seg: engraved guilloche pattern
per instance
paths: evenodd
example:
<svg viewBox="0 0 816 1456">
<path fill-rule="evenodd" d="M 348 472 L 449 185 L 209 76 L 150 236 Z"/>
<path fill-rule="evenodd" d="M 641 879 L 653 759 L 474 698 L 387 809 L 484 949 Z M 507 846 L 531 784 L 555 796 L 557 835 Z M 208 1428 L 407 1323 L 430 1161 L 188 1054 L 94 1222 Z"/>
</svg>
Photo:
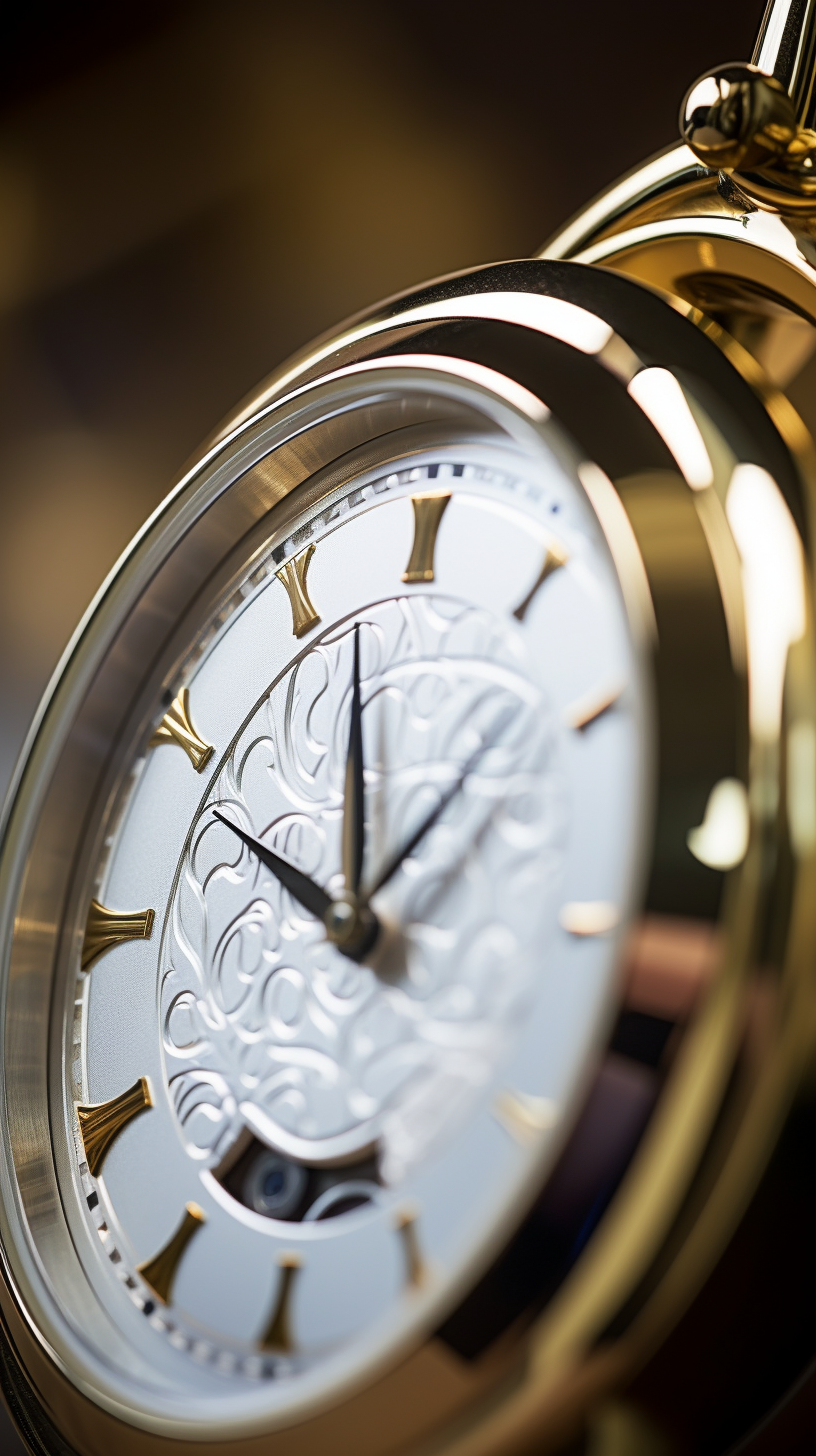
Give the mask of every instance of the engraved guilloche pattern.
<svg viewBox="0 0 816 1456">
<path fill-rule="evenodd" d="M 215 805 L 334 893 L 343 888 L 340 845 L 353 633 L 350 624 L 336 626 L 319 639 L 259 704 L 230 751 L 192 832 L 177 884 L 163 956 L 161 1014 L 169 1086 L 188 1150 L 210 1164 L 218 1161 L 246 1126 L 281 1153 L 320 1160 L 361 1154 L 379 1141 L 385 1181 L 396 1179 L 455 1128 L 500 1061 L 531 992 L 557 918 L 557 894 L 566 809 L 558 719 L 526 671 L 525 648 L 514 624 L 442 596 L 423 595 L 377 603 L 361 611 L 368 840 L 364 885 L 454 779 L 476 745 L 503 731 L 454 808 L 378 900 L 385 928 L 370 965 L 355 966 L 328 942 L 323 931 L 210 813 Z"/>
</svg>

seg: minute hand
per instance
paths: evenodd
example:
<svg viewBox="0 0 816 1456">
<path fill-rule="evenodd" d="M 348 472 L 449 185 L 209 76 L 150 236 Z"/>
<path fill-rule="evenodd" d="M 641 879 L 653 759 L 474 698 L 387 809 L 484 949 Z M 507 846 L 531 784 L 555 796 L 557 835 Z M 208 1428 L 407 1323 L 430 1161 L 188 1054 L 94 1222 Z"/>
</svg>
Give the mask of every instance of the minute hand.
<svg viewBox="0 0 816 1456">
<path fill-rule="evenodd" d="M 465 763 L 457 778 L 445 792 L 438 803 L 422 822 L 418 828 L 392 859 L 388 861 L 376 881 L 367 892 L 366 901 L 370 900 L 394 875 L 438 820 L 447 806 L 459 791 L 468 777 L 472 773 L 483 756 L 495 746 L 496 740 L 510 715 L 502 717 L 497 734 L 487 743 L 483 743 L 473 752 Z"/>
<path fill-rule="evenodd" d="M 302 906 L 323 922 L 333 903 L 332 898 L 313 880 L 224 816 L 217 810 L 213 810 L 214 817 L 235 833 Z"/>
<path fill-rule="evenodd" d="M 363 758 L 359 631 L 359 622 L 354 626 L 352 691 L 349 736 L 345 777 L 342 835 L 342 858 L 346 892 L 356 897 L 359 893 L 365 845 L 364 763 Z"/>
</svg>

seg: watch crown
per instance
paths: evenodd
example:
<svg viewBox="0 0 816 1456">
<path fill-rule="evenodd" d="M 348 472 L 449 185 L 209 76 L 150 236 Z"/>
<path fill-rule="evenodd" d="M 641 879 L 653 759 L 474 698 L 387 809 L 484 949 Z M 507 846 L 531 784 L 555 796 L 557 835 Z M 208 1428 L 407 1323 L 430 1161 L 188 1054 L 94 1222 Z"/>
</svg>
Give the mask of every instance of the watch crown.
<svg viewBox="0 0 816 1456">
<path fill-rule="evenodd" d="M 793 104 L 780 82 L 746 62 L 721 66 L 698 79 L 686 95 L 680 111 L 680 131 L 686 143 L 705 166 L 715 170 L 751 170 L 780 164 L 794 146 L 799 130 Z"/>
</svg>

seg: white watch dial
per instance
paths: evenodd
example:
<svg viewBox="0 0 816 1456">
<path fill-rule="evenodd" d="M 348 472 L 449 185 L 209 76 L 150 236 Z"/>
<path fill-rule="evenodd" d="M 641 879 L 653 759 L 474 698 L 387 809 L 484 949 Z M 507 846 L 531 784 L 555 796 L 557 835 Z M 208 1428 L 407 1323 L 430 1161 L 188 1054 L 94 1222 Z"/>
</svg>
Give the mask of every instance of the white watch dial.
<svg viewBox="0 0 816 1456">
<path fill-rule="evenodd" d="M 136 766 L 100 871 L 77 996 L 75 1049 L 65 1108 L 75 1148 L 73 1231 L 92 1282 L 168 1408 L 179 1385 L 219 1407 L 280 1416 L 362 1378 L 444 1319 L 525 1211 L 558 1147 L 613 1001 L 619 938 L 637 887 L 648 733 L 643 675 L 607 544 L 576 479 L 553 455 L 533 464 L 489 444 L 442 450 L 356 478 L 309 514 L 246 577 L 191 649 L 180 692 Z M 354 857 L 349 725 L 359 712 L 364 840 L 360 884 L 348 885 Z M 371 946 L 343 939 L 337 917 L 360 909 Z M 286 888 L 275 856 L 307 878 L 312 890 Z M 333 902 L 327 920 L 303 900 L 316 893 Z"/>
</svg>

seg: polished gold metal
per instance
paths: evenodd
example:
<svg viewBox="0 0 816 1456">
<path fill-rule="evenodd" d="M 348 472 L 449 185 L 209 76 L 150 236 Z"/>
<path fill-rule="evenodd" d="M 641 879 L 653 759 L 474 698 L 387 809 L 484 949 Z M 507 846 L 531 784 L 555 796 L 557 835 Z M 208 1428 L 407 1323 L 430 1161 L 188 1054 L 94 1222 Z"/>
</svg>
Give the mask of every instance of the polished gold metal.
<svg viewBox="0 0 816 1456">
<path fill-rule="evenodd" d="M 414 513 L 414 538 L 408 565 L 402 577 L 403 582 L 410 583 L 430 582 L 434 580 L 434 560 L 436 540 L 443 515 L 451 498 L 451 493 L 434 492 L 413 495 L 411 499 Z"/>
<path fill-rule="evenodd" d="M 406 1282 L 410 1287 L 418 1288 L 424 1285 L 427 1279 L 427 1269 L 421 1253 L 417 1230 L 418 1212 L 415 1208 L 407 1207 L 398 1211 L 395 1218 L 395 1227 L 401 1238 L 405 1262 Z"/>
<path fill-rule="evenodd" d="M 567 902 L 562 906 L 559 916 L 559 922 L 562 928 L 570 934 L 577 937 L 587 937 L 607 933 L 615 928 L 619 922 L 620 916 L 618 908 L 610 902 L 602 901 L 588 901 L 584 902 Z"/>
<path fill-rule="evenodd" d="M 797 128 L 793 106 L 783 87 L 774 77 L 765 75 L 756 67 L 746 63 L 719 68 L 698 79 L 687 93 L 681 114 L 681 131 L 687 143 L 705 165 L 714 169 L 753 170 L 782 161 L 796 136 Z"/>
<path fill-rule="evenodd" d="M 548 545 L 545 551 L 543 562 L 538 576 L 527 594 L 515 609 L 513 615 L 519 622 L 523 621 L 533 601 L 544 582 L 560 568 L 566 565 L 569 559 L 569 554 L 562 544 L 553 540 Z"/>
<path fill-rule="evenodd" d="M 597 1338 L 624 1283 L 640 1278 L 671 1225 L 674 1190 L 690 1175 L 735 1068 L 752 1090 L 741 1131 L 718 1148 L 716 1190 L 695 1217 L 694 1231 L 635 1318 L 620 1348 L 631 1368 L 642 1368 L 722 1257 L 731 1230 L 742 1217 L 786 1117 L 786 1110 L 800 1096 L 802 1069 L 814 1056 L 813 1040 L 796 1019 L 812 1014 L 812 997 L 794 966 L 813 932 L 792 908 L 789 951 L 780 970 L 779 1037 L 754 1082 L 734 1049 L 734 1018 L 739 1005 L 747 1008 L 758 978 L 750 962 L 751 941 L 768 908 L 761 904 L 762 852 L 756 842 L 727 880 L 721 925 L 706 930 L 718 952 L 707 994 L 699 998 L 668 1095 L 659 1105 L 623 1190 L 563 1301 L 542 1321 L 533 1356 L 542 1372 L 569 1352 L 577 1370 L 584 1352 Z M 806 539 L 813 540 L 816 458 L 811 433 L 816 428 L 811 362 L 816 358 L 816 269 L 812 261 L 810 197 L 797 191 L 797 177 L 729 172 L 725 161 L 694 154 L 684 145 L 649 162 L 611 188 L 550 241 L 541 255 L 599 265 L 663 293 L 693 328 L 703 331 L 754 390 L 793 457 L 800 478 L 793 489 L 802 506 Z M 798 107 L 814 91 L 813 5 L 770 5 L 754 61 L 765 73 L 785 59 L 799 70 Z M 717 540 L 711 529 L 712 509 L 727 498 L 733 457 L 719 459 L 713 491 L 701 492 L 694 499 L 718 579 L 735 671 L 744 672 L 742 603 L 727 559 L 733 552 L 733 540 Z M 750 799 L 755 806 L 778 803 L 767 753 L 754 748 Z M 704 583 L 699 563 L 674 531 L 676 581 Z M 813 848 L 799 858 L 796 895 L 813 896 Z M 788 691 L 807 677 L 812 685 L 813 644 L 807 670 L 794 650 L 789 661 Z M 637 527 L 653 583 L 662 567 Z M 602 1361 L 585 1354 L 584 1379 L 602 1378 Z M 558 1404 L 556 1381 L 548 1379 L 540 1410 Z M 680 625 L 682 610 L 674 603 L 663 614 L 673 633 Z M 665 539 L 673 537 L 671 521 L 664 522 Z"/>
<path fill-rule="evenodd" d="M 509 1090 L 505 1090 L 497 1096 L 493 1109 L 494 1115 L 517 1142 L 525 1144 L 537 1138 L 544 1132 L 552 1128 L 557 1120 L 558 1112 L 556 1104 L 550 1099 Z"/>
<path fill-rule="evenodd" d="M 196 772 L 202 772 L 212 756 L 214 749 L 212 745 L 206 743 L 195 730 L 191 721 L 189 709 L 189 691 L 185 686 L 176 697 L 149 741 L 149 747 L 155 747 L 169 743 L 174 743 L 182 747 L 187 754 Z"/>
<path fill-rule="evenodd" d="M 316 548 L 313 542 L 299 555 L 288 562 L 275 574 L 287 592 L 292 612 L 293 632 L 296 638 L 300 638 L 320 622 L 320 618 L 309 596 L 307 586 L 307 574 L 311 560 Z"/>
<path fill-rule="evenodd" d="M 297 1253 L 288 1251 L 279 1255 L 277 1262 L 281 1272 L 274 1306 L 268 1325 L 260 1341 L 261 1349 L 283 1353 L 290 1353 L 296 1348 L 292 1330 L 291 1303 L 295 1278 L 302 1265 L 302 1259 Z"/>
<path fill-rule="evenodd" d="M 137 1267 L 137 1271 L 162 1303 L 170 1305 L 173 1285 L 183 1256 L 191 1241 L 206 1221 L 206 1215 L 196 1202 L 187 1202 L 184 1216 L 178 1228 L 167 1244 L 153 1258 Z"/>
<path fill-rule="evenodd" d="M 76 1111 L 78 1123 L 89 1171 L 94 1178 L 98 1176 L 108 1151 L 122 1129 L 142 1112 L 153 1106 L 149 1080 L 143 1076 L 131 1087 L 106 1103 L 91 1105 L 76 1105 Z"/>
<path fill-rule="evenodd" d="M 713 869 L 732 869 L 742 862 L 747 851 L 750 837 L 750 807 L 746 786 L 734 778 L 726 778 L 715 784 L 708 798 L 702 823 L 689 829 L 686 838 L 690 852 L 702 863 Z"/>
<path fill-rule="evenodd" d="M 93 898 L 88 914 L 81 954 L 81 969 L 86 972 L 98 958 L 116 945 L 134 939 L 149 939 L 154 925 L 155 912 L 152 908 L 136 912 L 121 912 L 110 909 Z"/>
<path fill-rule="evenodd" d="M 812 0 L 776 0 L 767 9 L 751 64 L 729 64 L 705 74 L 689 89 L 681 110 L 681 135 L 704 166 L 726 173 L 746 197 L 762 207 L 802 216 L 816 212 L 816 113 L 813 90 L 814 53 L 816 49 L 816 6 Z"/>
</svg>

